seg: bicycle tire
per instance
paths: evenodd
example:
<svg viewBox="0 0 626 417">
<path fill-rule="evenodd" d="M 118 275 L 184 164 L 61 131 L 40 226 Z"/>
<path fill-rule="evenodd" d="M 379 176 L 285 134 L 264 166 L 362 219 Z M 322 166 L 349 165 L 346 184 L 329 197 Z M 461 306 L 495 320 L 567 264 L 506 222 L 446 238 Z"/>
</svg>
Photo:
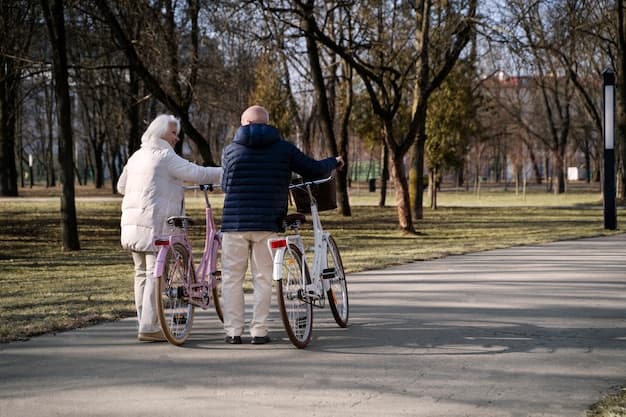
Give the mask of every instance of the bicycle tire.
<svg viewBox="0 0 626 417">
<path fill-rule="evenodd" d="M 179 346 L 185 342 L 190 334 L 193 323 L 195 308 L 189 301 L 187 290 L 190 286 L 190 283 L 195 281 L 195 273 L 190 264 L 189 254 L 185 246 L 179 243 L 174 243 L 168 250 L 165 261 L 162 277 L 156 277 L 158 282 L 157 310 L 161 329 L 167 340 L 172 344 Z"/>
<path fill-rule="evenodd" d="M 223 323 L 222 297 L 222 287 L 221 246 L 221 240 L 216 237 L 213 244 L 215 249 L 215 257 L 214 268 L 211 272 L 214 282 L 212 289 L 212 297 L 214 308 L 219 319 Z"/>
<path fill-rule="evenodd" d="M 282 265 L 281 278 L 278 282 L 277 294 L 279 309 L 284 326 L 289 339 L 296 348 L 305 348 L 309 343 L 311 339 L 313 322 L 313 311 L 312 304 L 304 299 L 303 294 L 305 290 L 302 283 L 311 284 L 310 275 L 307 267 L 303 263 L 302 253 L 297 246 L 290 244 L 284 254 Z M 304 278 L 302 275 L 304 270 Z"/>
<path fill-rule="evenodd" d="M 327 264 L 325 269 L 332 272 L 331 278 L 323 278 L 328 280 L 330 284 L 329 288 L 327 292 L 327 296 L 332 314 L 337 324 L 343 328 L 347 327 L 349 315 L 349 311 L 348 292 L 342 260 L 339 250 L 333 237 L 329 235 L 327 239 L 327 253 L 326 260 Z"/>
</svg>

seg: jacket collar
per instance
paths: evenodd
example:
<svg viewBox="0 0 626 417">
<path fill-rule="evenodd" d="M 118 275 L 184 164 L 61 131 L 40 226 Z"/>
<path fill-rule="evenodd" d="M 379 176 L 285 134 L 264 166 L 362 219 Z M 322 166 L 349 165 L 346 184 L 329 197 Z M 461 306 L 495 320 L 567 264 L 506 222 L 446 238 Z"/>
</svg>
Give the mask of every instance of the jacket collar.
<svg viewBox="0 0 626 417">
<path fill-rule="evenodd" d="M 170 144 L 166 140 L 159 138 L 151 138 L 151 139 L 143 143 L 142 143 L 141 147 L 151 148 L 162 149 L 170 149 L 172 148 Z"/>
<path fill-rule="evenodd" d="M 281 140 L 280 132 L 273 126 L 265 124 L 248 124 L 250 125 L 241 126 L 236 133 L 233 141 L 244 146 L 254 148 L 263 148 Z"/>
</svg>

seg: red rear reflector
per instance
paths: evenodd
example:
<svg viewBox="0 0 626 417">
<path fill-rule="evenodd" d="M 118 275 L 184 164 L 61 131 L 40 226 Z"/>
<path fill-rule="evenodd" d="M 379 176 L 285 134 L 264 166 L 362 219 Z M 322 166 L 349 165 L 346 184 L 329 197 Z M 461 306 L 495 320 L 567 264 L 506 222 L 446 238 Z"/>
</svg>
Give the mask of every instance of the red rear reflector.
<svg viewBox="0 0 626 417">
<path fill-rule="evenodd" d="M 279 240 L 275 240 L 271 242 L 271 248 L 274 249 L 280 248 L 282 247 L 286 247 L 287 245 L 286 239 L 283 239 Z"/>
<path fill-rule="evenodd" d="M 169 240 L 155 240 L 155 245 L 158 246 L 165 246 L 169 245 Z"/>
</svg>

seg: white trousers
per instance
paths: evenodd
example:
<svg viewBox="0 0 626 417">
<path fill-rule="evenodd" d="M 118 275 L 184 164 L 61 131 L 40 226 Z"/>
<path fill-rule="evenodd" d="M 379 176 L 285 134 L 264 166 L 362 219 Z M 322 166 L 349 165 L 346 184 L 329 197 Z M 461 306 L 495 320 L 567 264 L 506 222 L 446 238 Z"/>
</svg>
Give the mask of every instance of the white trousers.
<svg viewBox="0 0 626 417">
<path fill-rule="evenodd" d="M 268 332 L 267 321 L 271 304 L 273 263 L 272 256 L 267 244 L 269 239 L 276 237 L 276 232 L 224 232 L 222 239 L 222 297 L 225 333 L 229 336 L 241 336 L 243 332 L 245 323 L 244 319 L 245 307 L 243 286 L 249 258 L 253 283 L 254 299 L 253 314 L 250 326 L 250 333 L 252 337 L 266 336 Z"/>
<path fill-rule="evenodd" d="M 139 333 L 152 333 L 160 330 L 157 313 L 156 304 L 156 282 L 154 278 L 154 270 L 156 258 L 156 254 L 152 252 L 131 252 L 134 263 L 135 274 L 134 285 L 135 307 L 136 305 Z"/>
</svg>

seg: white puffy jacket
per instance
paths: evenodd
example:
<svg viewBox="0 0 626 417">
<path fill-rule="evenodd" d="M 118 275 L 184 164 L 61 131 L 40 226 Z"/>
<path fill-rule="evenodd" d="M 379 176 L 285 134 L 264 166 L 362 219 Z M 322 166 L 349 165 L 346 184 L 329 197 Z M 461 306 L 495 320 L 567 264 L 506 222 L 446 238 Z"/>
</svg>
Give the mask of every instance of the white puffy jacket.
<svg viewBox="0 0 626 417">
<path fill-rule="evenodd" d="M 205 184 L 217 184 L 221 182 L 222 167 L 201 167 L 177 155 L 167 141 L 160 139 L 152 139 L 142 143 L 141 148 L 130 157 L 119 179 L 117 186 L 118 191 L 123 194 L 121 224 L 121 243 L 124 248 L 139 252 L 155 251 L 154 239 L 167 231 L 166 221 L 169 216 L 184 215 L 184 196 L 183 181 Z"/>
</svg>

